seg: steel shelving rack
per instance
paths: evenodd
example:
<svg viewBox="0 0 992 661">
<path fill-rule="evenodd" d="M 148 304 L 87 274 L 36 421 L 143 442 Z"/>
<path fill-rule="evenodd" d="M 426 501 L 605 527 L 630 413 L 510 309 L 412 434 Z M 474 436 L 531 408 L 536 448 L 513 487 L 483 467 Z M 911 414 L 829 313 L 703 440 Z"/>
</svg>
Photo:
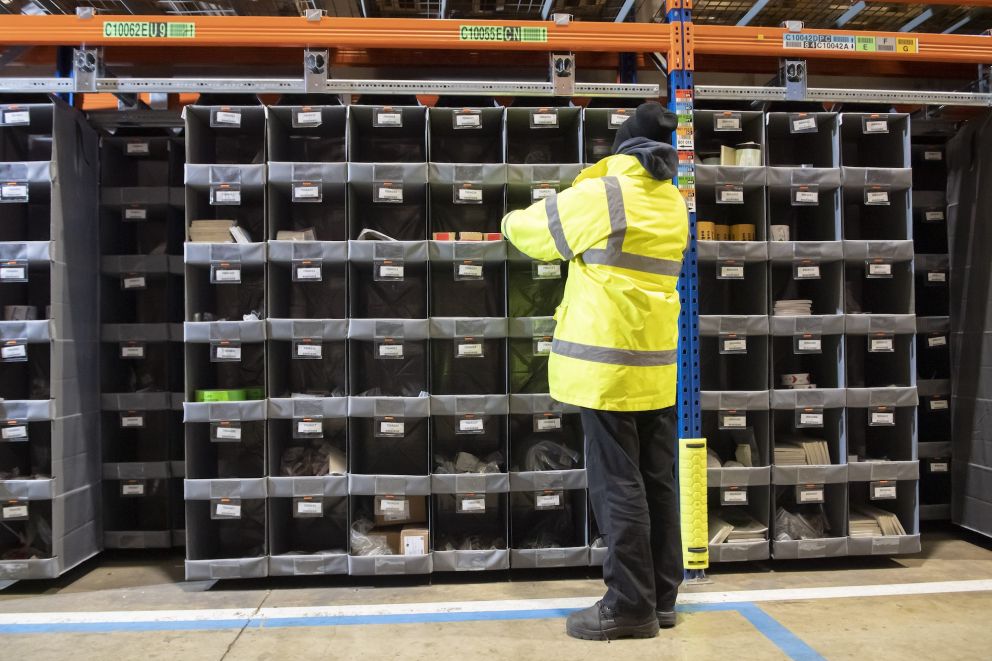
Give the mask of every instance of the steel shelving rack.
<svg viewBox="0 0 992 661">
<path fill-rule="evenodd" d="M 682 158 L 677 183 L 692 204 L 691 231 L 696 234 L 696 206 L 704 210 L 702 196 L 712 191 L 724 174 L 708 166 L 696 167 L 692 156 L 694 131 L 697 137 L 705 133 L 697 120 L 708 112 L 695 106 L 703 104 L 716 109 L 721 102 L 758 101 L 837 102 L 891 104 L 969 106 L 992 106 L 992 92 L 961 92 L 940 90 L 842 89 L 796 85 L 794 80 L 767 86 L 694 85 L 696 69 L 710 69 L 723 58 L 733 57 L 745 67 L 760 70 L 769 60 L 792 58 L 798 51 L 787 44 L 813 36 L 830 43 L 867 37 L 896 40 L 911 45 L 910 51 L 820 48 L 799 50 L 805 60 L 825 71 L 837 72 L 857 61 L 868 68 L 933 63 L 956 67 L 987 62 L 992 58 L 992 38 L 945 34 L 878 32 L 867 35 L 858 31 L 806 29 L 792 25 L 779 28 L 693 24 L 691 0 L 667 0 L 664 7 L 666 23 L 604 23 L 576 22 L 558 17 L 544 21 L 499 21 L 497 33 L 491 20 L 433 21 L 393 19 L 330 18 L 311 13 L 302 17 L 167 17 L 154 22 L 165 30 L 163 35 L 150 28 L 124 37 L 118 31 L 131 17 L 114 17 L 85 12 L 78 16 L 7 16 L 0 18 L 0 45 L 38 47 L 41 53 L 50 53 L 50 47 L 76 49 L 73 67 L 54 77 L 0 78 L 0 93 L 83 94 L 97 104 L 109 94 L 121 95 L 126 102 L 134 101 L 131 95 L 204 93 L 211 94 L 430 94 L 551 96 L 557 82 L 485 80 L 485 75 L 476 75 L 474 81 L 362 80 L 329 77 L 329 68 L 382 61 L 376 49 L 410 49 L 421 53 L 425 62 L 442 62 L 454 51 L 464 56 L 464 66 L 478 65 L 497 51 L 506 62 L 521 62 L 536 52 L 574 54 L 577 67 L 618 67 L 621 72 L 618 82 L 577 82 L 564 93 L 573 96 L 642 98 L 663 96 L 657 86 L 636 83 L 633 74 L 639 68 L 649 68 L 655 54 L 663 58 L 668 77 L 668 101 L 680 118 L 677 143 Z M 720 476 L 720 480 L 743 481 L 744 485 L 728 482 L 726 486 L 754 486 L 771 490 L 776 483 L 776 471 L 772 468 L 773 442 L 777 419 L 786 417 L 799 406 L 820 407 L 838 430 L 833 441 L 839 454 L 850 449 L 850 410 L 876 406 L 869 396 L 867 405 L 859 397 L 838 399 L 832 391 L 851 386 L 851 374 L 840 372 L 836 388 L 811 399 L 796 394 L 796 402 L 774 392 L 774 382 L 758 386 L 757 395 L 750 384 L 738 393 L 722 391 L 699 396 L 709 353 L 706 344 L 727 334 L 745 332 L 760 344 L 763 337 L 769 362 L 781 351 L 778 340 L 796 331 L 777 331 L 770 322 L 767 332 L 753 317 L 767 317 L 772 301 L 768 295 L 776 280 L 776 264 L 789 264 L 798 253 L 785 256 L 782 246 L 761 246 L 769 230 L 765 216 L 785 207 L 785 191 L 795 180 L 795 163 L 789 163 L 788 153 L 780 158 L 773 138 L 791 118 L 774 113 L 760 121 L 768 143 L 764 145 L 768 175 L 759 180 L 735 182 L 758 191 L 768 208 L 755 223 L 763 234 L 753 246 L 691 244 L 680 285 L 683 301 L 681 325 L 679 400 L 683 437 L 697 437 L 717 424 L 723 410 L 742 410 L 749 425 L 754 425 L 763 466 L 749 476 Z M 268 136 L 287 135 L 290 149 L 280 155 L 271 142 L 256 150 L 247 163 L 225 163 L 226 158 L 193 158 L 187 173 L 187 212 L 193 220 L 205 207 L 201 202 L 215 184 L 231 184 L 232 171 L 237 171 L 246 194 L 265 200 L 262 223 L 251 238 L 261 245 L 219 249 L 216 254 L 205 246 L 194 247 L 186 252 L 186 274 L 201 282 L 187 282 L 187 291 L 201 291 L 212 262 L 239 262 L 248 278 L 253 270 L 262 273 L 268 308 L 258 322 L 237 321 L 223 329 L 194 321 L 189 310 L 185 332 L 191 353 L 237 336 L 246 351 L 256 351 L 261 356 L 262 378 L 271 387 L 285 377 L 276 377 L 270 352 L 275 344 L 293 342 L 298 330 L 275 323 L 283 313 L 289 320 L 297 317 L 288 309 L 276 312 L 275 288 L 293 266 L 298 260 L 318 260 L 328 272 L 348 262 L 346 281 L 358 277 L 351 247 L 305 255 L 280 247 L 274 237 L 278 230 L 299 228 L 280 224 L 289 220 L 283 203 L 298 178 L 322 181 L 324 196 L 347 195 L 347 183 L 362 166 L 307 168 L 293 167 L 304 161 L 343 164 L 356 148 L 345 143 L 347 108 L 322 108 L 321 132 L 341 136 L 339 155 L 309 155 L 303 141 L 292 141 L 293 123 L 285 108 L 255 108 L 245 111 L 246 115 L 261 114 L 261 121 L 271 127 Z M 111 76 L 102 66 L 102 55 L 112 53 L 134 61 L 139 72 L 141 62 L 158 49 L 169 48 L 179 62 L 189 57 L 182 46 L 207 47 L 222 61 L 236 62 L 246 48 L 267 47 L 292 68 L 292 52 L 305 56 L 302 76 L 285 76 L 285 67 L 275 76 L 234 77 L 229 75 L 186 77 Z M 542 167 L 513 163 L 503 144 L 496 147 L 497 157 L 491 157 L 493 147 L 481 141 L 476 163 L 432 166 L 418 179 L 429 197 L 457 180 L 482 187 L 483 194 L 503 188 L 509 209 L 527 203 L 534 181 L 567 184 L 580 167 L 564 163 L 553 173 L 539 171 Z M 885 239 L 900 243 L 915 238 L 907 231 L 895 236 L 844 235 L 834 213 L 815 217 L 813 235 L 798 240 L 843 242 L 839 259 L 826 260 L 835 265 L 825 269 L 842 281 L 854 274 L 865 260 L 892 261 L 892 267 L 904 274 L 923 273 L 946 274 L 946 261 L 930 256 L 907 261 L 902 245 L 873 246 L 868 243 Z M 198 454 L 187 460 L 198 468 L 186 484 L 192 516 L 199 519 L 211 516 L 201 500 L 243 497 L 246 502 L 275 497 L 277 486 L 263 478 L 268 468 L 262 465 L 258 476 L 223 478 L 209 470 L 210 458 Z M 206 436 L 214 425 L 240 419 L 248 427 L 257 426 L 263 452 L 271 450 L 271 429 L 287 416 L 284 410 L 273 410 L 271 401 L 268 407 L 251 404 L 187 407 L 186 415 L 193 428 L 203 427 L 192 436 Z M 883 186 L 897 192 L 910 190 L 903 180 L 873 181 L 862 165 L 841 164 L 839 148 L 830 148 L 823 163 L 814 164 L 831 172 L 816 178 L 822 195 L 839 207 L 852 200 L 868 185 Z M 759 309 L 733 309 L 733 315 L 743 315 L 734 331 L 719 324 L 736 322 L 732 317 L 719 322 L 711 318 L 725 312 L 723 301 L 739 302 L 750 299 L 734 293 L 736 285 L 710 276 L 717 265 L 740 261 L 746 276 L 744 285 L 766 293 Z M 544 315 L 551 313 L 541 303 L 542 294 L 536 291 L 530 300 L 509 301 L 512 308 L 526 310 L 528 319 L 511 320 L 503 332 L 510 355 L 514 341 L 525 344 L 550 331 Z M 837 309 L 837 315 L 847 314 L 843 328 L 834 334 L 838 351 L 875 333 L 893 333 L 899 346 L 909 334 L 904 319 L 891 322 L 857 318 L 852 310 Z M 263 551 L 252 558 L 247 576 L 276 570 L 260 561 L 273 537 L 264 522 L 275 515 L 275 505 L 263 503 L 255 508 L 262 523 L 256 547 Z M 488 495 L 500 500 L 510 519 L 515 505 L 503 495 L 515 491 L 512 473 L 506 483 L 477 485 Z M 503 415 L 533 415 L 534 407 L 547 408 L 522 395 L 510 395 Z M 508 249 L 506 280 L 543 266 L 548 274 L 554 265 L 532 265 Z M 441 565 L 472 568 L 504 566 L 505 553 L 482 559 L 448 559 Z M 944 327 L 942 319 L 930 312 L 916 321 L 918 331 L 936 339 Z M 789 550 L 787 543 L 770 543 L 767 553 L 775 557 L 808 557 L 812 544 Z M 425 145 L 425 153 L 418 161 L 443 162 L 448 159 L 434 157 L 445 152 L 441 130 L 431 131 L 438 139 Z M 319 335 L 325 343 L 342 342 L 352 329 L 324 329 L 299 331 L 310 338 Z M 426 123 L 432 126 L 450 125 L 458 110 L 433 108 L 426 112 Z M 458 331 L 428 327 L 422 334 L 424 342 L 448 342 Z M 844 504 L 840 511 L 844 515 L 849 497 L 862 498 L 862 493 L 835 488 L 834 475 L 822 479 Z M 592 162 L 598 157 L 596 136 L 590 135 L 575 162 Z M 323 485 L 309 497 L 342 498 L 344 493 L 339 479 L 333 486 Z M 920 381 L 920 396 L 935 401 L 940 411 L 940 385 Z M 483 122 L 489 114 L 513 128 L 518 121 L 498 108 L 482 109 Z M 821 134 L 839 131 L 834 114 L 823 112 Z M 204 577 L 241 575 L 229 566 L 204 571 Z M 225 479 L 238 479 L 239 493 L 212 488 Z M 320 242 L 341 242 L 356 238 L 349 233 L 317 237 Z M 899 504 L 900 515 L 915 518 L 915 502 Z M 421 261 L 426 265 L 445 258 L 439 246 Z M 585 127 L 589 131 L 601 109 L 587 108 Z M 187 399 L 203 384 L 187 374 Z M 503 412 L 503 402 L 485 401 L 482 409 Z M 325 567 L 341 569 L 341 560 L 324 559 Z M 518 489 L 529 491 L 534 486 L 517 476 Z M 901 394 L 886 405 L 898 406 L 909 401 Z M 909 202 L 918 198 L 905 193 L 906 214 L 913 212 Z M 901 452 L 900 460 L 916 460 L 915 447 L 912 453 Z M 914 389 L 916 376 L 912 373 L 904 388 Z M 901 474 L 895 477 L 915 483 L 915 477 Z M 145 111 L 136 110 L 133 115 L 137 124 Z M 197 293 L 192 299 L 208 304 L 203 295 Z M 897 286 L 900 295 L 907 290 L 904 281 Z M 619 53 L 634 53 L 634 58 L 615 57 Z M 192 108 L 188 117 L 194 122 L 198 111 Z M 199 442 L 188 436 L 187 449 Z M 839 456 L 837 464 L 844 465 L 848 456 Z M 835 507 L 828 516 L 840 520 Z M 199 548 L 204 548 L 217 540 L 206 540 Z M 438 402 L 440 412 L 449 404 Z M 856 177 L 862 182 L 856 186 L 851 183 Z M 438 484 L 439 489 L 451 489 L 448 485 Z M 923 355 L 916 347 L 909 352 Z M 585 541 L 592 541 L 590 528 Z M 899 313 L 913 313 L 912 307 Z M 286 566 L 276 572 L 291 571 Z M 421 317 L 433 316 L 427 311 Z"/>
</svg>

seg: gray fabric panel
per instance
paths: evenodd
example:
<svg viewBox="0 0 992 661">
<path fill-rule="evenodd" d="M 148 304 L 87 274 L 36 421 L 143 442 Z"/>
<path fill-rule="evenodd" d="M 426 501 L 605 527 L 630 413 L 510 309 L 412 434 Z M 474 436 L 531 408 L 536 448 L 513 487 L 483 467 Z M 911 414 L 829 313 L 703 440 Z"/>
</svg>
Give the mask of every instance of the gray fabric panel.
<svg viewBox="0 0 992 661">
<path fill-rule="evenodd" d="M 510 551 L 503 549 L 483 551 L 434 551 L 433 556 L 433 572 L 454 571 L 494 571 L 510 569 Z"/>
<path fill-rule="evenodd" d="M 510 488 L 510 479 L 508 474 L 494 473 L 496 474 L 435 474 L 431 476 L 431 492 L 437 494 L 461 494 L 470 493 L 483 494 L 508 492 Z"/>
<path fill-rule="evenodd" d="M 347 163 L 307 163 L 275 162 L 269 161 L 268 166 L 268 182 L 273 184 L 288 185 L 299 180 L 300 166 L 304 166 L 306 173 L 306 180 L 325 183 L 343 183 L 347 181 L 348 173 Z"/>
<path fill-rule="evenodd" d="M 501 264 L 506 258 L 506 241 L 427 241 L 429 261 L 450 262 L 468 259 Z"/>
<path fill-rule="evenodd" d="M 401 259 L 405 261 L 420 263 L 426 262 L 428 258 L 427 241 L 391 241 L 353 240 L 348 242 L 349 246 L 348 251 L 349 261 L 364 263 L 371 263 L 378 259 L 384 258 Z"/>
<path fill-rule="evenodd" d="M 348 397 L 324 397 L 320 398 L 268 398 L 268 419 L 291 419 L 316 416 L 327 418 L 345 418 L 348 414 Z"/>
<path fill-rule="evenodd" d="M 877 480 L 899 480 L 903 481 L 919 479 L 919 461 L 891 461 L 889 462 L 856 462 L 848 464 L 848 481 L 853 482 L 865 482 Z M 905 485 L 900 487 L 905 488 Z"/>
<path fill-rule="evenodd" d="M 428 178 L 430 183 L 451 184 L 466 182 L 478 183 L 485 185 L 504 185 L 507 180 L 506 164 L 474 164 L 428 163 Z"/>
<path fill-rule="evenodd" d="M 844 240 L 843 245 L 846 262 L 854 262 L 874 258 L 890 259 L 897 262 L 914 260 L 914 248 L 912 240 L 886 241 L 862 241 Z"/>
<path fill-rule="evenodd" d="M 184 342 L 207 343 L 214 341 L 227 340 L 246 342 L 263 342 L 265 338 L 266 323 L 262 320 L 255 321 L 203 322 L 185 322 L 183 326 L 184 330 Z"/>
<path fill-rule="evenodd" d="M 194 188 L 206 188 L 214 184 L 225 183 L 238 183 L 243 187 L 259 188 L 264 186 L 267 169 L 265 165 L 222 165 L 194 164 L 186 163 L 184 167 L 184 183 L 188 186 Z"/>
<path fill-rule="evenodd" d="M 826 484 L 836 484 L 848 482 L 848 465 L 833 465 L 831 466 L 773 466 L 772 471 L 772 480 L 775 485 Z"/>
<path fill-rule="evenodd" d="M 109 187 L 102 187 L 100 193 L 101 205 L 105 207 L 121 207 L 135 205 L 152 207 L 170 205 L 171 191 L 169 187 L 161 186 L 148 186 L 146 187 L 129 187 L 125 188 Z"/>
<path fill-rule="evenodd" d="M 59 558 L 49 558 L 47 559 L 40 559 L 9 561 L 0 561 L 0 579 L 9 580 L 48 579 L 57 577 L 60 573 Z"/>
<path fill-rule="evenodd" d="M 509 395 L 432 395 L 430 399 L 430 410 L 432 416 L 456 416 L 471 413 L 489 415 L 505 415 L 509 413 Z"/>
<path fill-rule="evenodd" d="M 391 415 L 414 418 L 425 418 L 430 416 L 430 397 L 349 397 L 349 417 L 374 417 L 386 415 Z"/>
<path fill-rule="evenodd" d="M 313 320 L 267 319 L 267 337 L 271 340 L 282 340 L 287 341 L 296 339 L 317 338 L 325 340 L 345 340 L 348 336 L 349 324 L 348 320 L 325 319 Z"/>
<path fill-rule="evenodd" d="M 379 338 L 387 337 L 400 338 L 411 340 L 423 340 L 430 337 L 430 324 L 428 320 L 394 319 L 396 320 L 349 319 L 348 324 L 348 338 L 369 341 Z"/>
<path fill-rule="evenodd" d="M 33 241 L 31 242 L 4 242 L 0 243 L 0 260 L 8 261 L 11 260 L 25 260 L 31 263 L 40 263 L 52 261 L 53 256 L 53 246 L 51 241 Z"/>
<path fill-rule="evenodd" d="M 741 410 L 769 410 L 769 391 L 703 391 L 700 393 L 702 410 L 726 410 L 730 409 Z"/>
<path fill-rule="evenodd" d="M 267 477 L 268 498 L 314 497 L 342 497 L 348 495 L 348 477 L 344 475 L 330 475 L 318 477 Z"/>
<path fill-rule="evenodd" d="M 193 581 L 247 578 L 263 578 L 267 576 L 268 568 L 267 556 L 257 558 L 246 558 L 215 560 L 185 560 L 185 571 L 186 579 Z"/>
<path fill-rule="evenodd" d="M 110 411 L 122 411 L 137 410 L 146 411 L 173 410 L 172 393 L 152 392 L 145 393 L 105 393 L 101 395 L 102 409 Z"/>
<path fill-rule="evenodd" d="M 533 183 L 558 182 L 562 189 L 569 187 L 582 169 L 582 164 L 559 164 L 541 165 L 507 164 L 507 180 L 510 185 L 529 185 Z"/>
<path fill-rule="evenodd" d="M 952 380 L 940 379 L 920 379 L 917 386 L 919 396 L 923 397 L 935 395 L 946 395 L 951 393 L 952 384 Z"/>
<path fill-rule="evenodd" d="M 727 543 L 713 545 L 709 545 L 709 558 L 711 562 L 747 562 L 763 560 L 770 558 L 769 541 L 757 541 L 753 542 Z"/>
<path fill-rule="evenodd" d="M 912 168 L 874 168 L 842 167 L 843 184 L 845 188 L 857 189 L 872 185 L 881 185 L 888 186 L 897 191 L 908 190 L 912 184 Z"/>
<path fill-rule="evenodd" d="M 508 318 L 508 331 L 507 336 L 513 338 L 530 338 L 553 335 L 556 327 L 556 320 L 552 317 L 532 317 L 528 318 Z"/>
<path fill-rule="evenodd" d="M 347 262 L 348 257 L 349 241 L 287 241 L 271 240 L 267 242 L 268 248 L 268 258 L 270 262 L 288 262 L 305 259 L 317 261 L 327 264 L 335 264 Z"/>
<path fill-rule="evenodd" d="M 949 332 L 951 325 L 949 316 L 942 316 L 938 317 L 916 317 L 916 328 L 918 333 L 932 333 Z"/>
<path fill-rule="evenodd" d="M 805 407 L 824 408 L 845 408 L 847 401 L 847 395 L 844 388 L 818 388 L 807 390 L 777 390 L 771 391 L 771 407 L 776 410 L 792 410 Z"/>
<path fill-rule="evenodd" d="M 355 495 L 394 495 L 425 496 L 431 493 L 431 476 L 399 475 L 367 475 L 349 474 L 349 493 Z"/>
<path fill-rule="evenodd" d="M 723 166 L 699 164 L 695 166 L 697 188 L 711 187 L 720 184 L 738 184 L 743 185 L 745 189 L 751 189 L 764 187 L 766 183 L 766 172 L 764 167 Z"/>
<path fill-rule="evenodd" d="M 205 266 L 218 261 L 238 262 L 243 265 L 260 265 L 265 263 L 266 257 L 266 243 L 260 242 L 247 244 L 235 243 L 226 243 L 218 244 L 185 242 L 184 247 L 184 260 L 186 264 L 199 265 Z"/>
<path fill-rule="evenodd" d="M 769 260 L 769 243 L 762 241 L 700 241 L 696 244 L 698 260 L 704 262 L 713 262 L 718 260 L 731 259 L 747 262 L 763 262 Z"/>
<path fill-rule="evenodd" d="M 790 188 L 795 185 L 816 185 L 825 191 L 829 191 L 839 188 L 841 184 L 841 168 L 812 168 L 790 167 L 768 167 L 767 172 L 767 180 L 770 188 Z"/>
<path fill-rule="evenodd" d="M 760 336 L 769 334 L 769 318 L 765 316 L 701 315 L 699 319 L 699 334 L 705 336 L 715 336 L 725 333 L 731 333 Z"/>
<path fill-rule="evenodd" d="M 256 401 L 228 402 L 184 402 L 184 422 L 195 422 L 200 423 L 226 421 L 257 421 L 266 419 L 266 401 L 261 399 Z"/>
<path fill-rule="evenodd" d="M 844 247 L 842 241 L 825 241 L 821 242 L 809 241 L 801 242 L 790 241 L 786 242 L 772 242 L 768 243 L 769 257 L 775 263 L 790 262 L 800 259 L 811 259 L 826 262 L 843 260 L 844 254 Z"/>
<path fill-rule="evenodd" d="M 574 547 L 570 548 L 528 549 L 510 549 L 510 563 L 512 568 L 545 568 L 575 566 L 588 566 L 589 551 L 588 547 Z"/>
<path fill-rule="evenodd" d="M 117 531 L 105 530 L 103 534 L 103 543 L 105 549 L 137 549 L 172 548 L 172 534 L 170 530 L 160 531 Z"/>
<path fill-rule="evenodd" d="M 377 181 L 390 181 L 407 185 L 427 184 L 427 163 L 396 163 L 382 164 L 349 162 L 348 167 L 349 181 L 355 182 L 370 183 Z"/>
<path fill-rule="evenodd" d="M 843 557 L 848 555 L 848 539 L 844 537 L 819 539 L 780 541 L 773 541 L 772 555 L 775 559 L 809 559 L 833 557 Z"/>
<path fill-rule="evenodd" d="M 515 472 L 510 474 L 510 491 L 519 492 L 546 490 L 569 490 L 586 488 L 587 482 L 586 472 L 583 468 L 576 470 Z"/>
<path fill-rule="evenodd" d="M 771 467 L 755 467 L 707 468 L 707 487 L 726 487 L 739 486 L 743 487 L 758 486 L 765 486 L 770 484 Z"/>
<path fill-rule="evenodd" d="M 30 343 L 44 343 L 49 342 L 52 338 L 52 322 L 49 320 L 32 320 L 30 321 L 0 321 L 0 340 L 12 340 L 23 339 Z"/>
<path fill-rule="evenodd" d="M 901 407 L 918 405 L 917 389 L 913 387 L 891 387 L 887 388 L 853 388 L 847 390 L 847 407 L 852 408 L 867 408 L 875 406 L 892 406 Z"/>
<path fill-rule="evenodd" d="M 170 462 L 141 462 L 119 463 L 104 463 L 102 471 L 103 479 L 108 480 L 122 480 L 135 479 L 139 480 L 150 479 L 166 479 L 171 477 Z"/>
<path fill-rule="evenodd" d="M 253 478 L 251 479 L 229 479 L 201 480 L 185 479 L 184 484 L 184 500 L 208 500 L 220 498 L 249 499 L 264 499 L 267 495 L 267 478 Z"/>
<path fill-rule="evenodd" d="M 121 255 L 119 256 L 102 256 L 101 261 L 101 273 L 115 275 L 130 273 L 161 274 L 170 273 L 170 260 L 168 255 Z M 211 244 L 186 244 L 186 247 L 194 246 L 202 248 L 209 248 Z"/>
<path fill-rule="evenodd" d="M 0 481 L 0 500 L 15 500 L 20 499 L 32 501 L 41 500 L 52 500 L 56 494 L 56 484 L 54 479 L 27 479 L 23 480 L 6 480 Z"/>
<path fill-rule="evenodd" d="M 905 536 L 888 536 L 865 538 L 848 537 L 848 556 L 867 555 L 879 555 L 886 556 L 890 555 L 918 553 L 921 549 L 920 535 L 907 535 Z"/>
<path fill-rule="evenodd" d="M 814 316 L 770 316 L 770 324 L 771 334 L 775 336 L 786 336 L 804 333 L 812 333 L 826 335 L 839 335 L 845 332 L 845 315 L 816 315 Z"/>
<path fill-rule="evenodd" d="M 452 338 L 468 336 L 490 338 L 504 338 L 507 334 L 507 318 L 492 317 L 490 318 L 430 318 L 430 335 L 431 339 L 442 338 Z"/>
<path fill-rule="evenodd" d="M 52 419 L 55 413 L 54 400 L 0 400 L 0 418 L 7 419 L 34 421 L 43 421 Z"/>
<path fill-rule="evenodd" d="M 101 342 L 121 342 L 132 341 L 155 342 L 167 342 L 174 339 L 171 324 L 103 324 L 101 328 Z"/>
<path fill-rule="evenodd" d="M 422 556 L 410 556 L 400 555 L 365 557 L 349 555 L 349 575 L 419 575 L 431 573 L 433 567 L 431 554 L 426 554 Z"/>
<path fill-rule="evenodd" d="M 268 556 L 268 576 L 308 576 L 331 575 L 346 575 L 349 570 L 349 556 L 345 554 L 316 554 L 312 555 L 300 555 Z"/>
<path fill-rule="evenodd" d="M 847 334 L 862 335 L 881 332 L 899 334 L 915 334 L 917 329 L 916 319 L 915 315 L 850 314 L 845 317 L 845 330 Z"/>
</svg>

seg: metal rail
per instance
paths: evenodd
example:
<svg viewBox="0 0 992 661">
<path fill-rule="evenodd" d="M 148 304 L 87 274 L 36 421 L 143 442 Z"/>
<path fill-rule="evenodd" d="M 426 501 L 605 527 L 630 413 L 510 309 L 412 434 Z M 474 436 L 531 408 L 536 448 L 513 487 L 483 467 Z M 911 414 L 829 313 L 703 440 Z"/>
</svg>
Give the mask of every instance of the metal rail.
<svg viewBox="0 0 992 661">
<path fill-rule="evenodd" d="M 804 99 L 787 99 L 785 87 L 697 85 L 695 89 L 696 100 L 778 101 L 797 100 L 817 102 L 885 103 L 919 105 L 942 105 L 992 107 L 992 93 L 951 92 L 918 90 L 904 90 L 829 88 L 808 88 Z"/>
</svg>

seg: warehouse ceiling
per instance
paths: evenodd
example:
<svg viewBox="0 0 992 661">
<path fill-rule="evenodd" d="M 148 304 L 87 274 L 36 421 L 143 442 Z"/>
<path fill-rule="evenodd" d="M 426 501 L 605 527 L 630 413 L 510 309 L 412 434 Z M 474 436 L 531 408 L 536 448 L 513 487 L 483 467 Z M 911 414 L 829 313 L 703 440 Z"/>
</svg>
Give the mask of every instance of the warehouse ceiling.
<svg viewBox="0 0 992 661">
<path fill-rule="evenodd" d="M 330 16 L 349 17 L 404 17 L 544 20 L 554 13 L 569 13 L 579 20 L 617 21 L 638 20 L 657 20 L 663 10 L 664 0 L 211 0 L 0 0 L 0 12 L 31 14 L 71 14 L 79 7 L 92 7 L 103 13 L 140 15 L 265 16 L 299 16 L 310 10 L 323 10 Z M 992 28 L 992 10 L 987 2 L 972 0 L 958 3 L 936 0 L 932 3 L 894 0 L 842 0 L 831 2 L 820 0 L 694 0 L 693 22 L 714 25 L 778 26 L 786 20 L 801 20 L 809 28 L 968 34 L 980 34 Z"/>
</svg>

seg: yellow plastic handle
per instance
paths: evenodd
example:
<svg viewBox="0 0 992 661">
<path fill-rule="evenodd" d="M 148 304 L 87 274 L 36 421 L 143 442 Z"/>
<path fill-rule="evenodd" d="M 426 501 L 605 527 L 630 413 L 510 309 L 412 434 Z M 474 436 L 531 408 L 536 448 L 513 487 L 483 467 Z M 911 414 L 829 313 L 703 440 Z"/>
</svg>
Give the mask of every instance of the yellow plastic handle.
<svg viewBox="0 0 992 661">
<path fill-rule="evenodd" d="M 679 439 L 679 473 L 681 528 L 684 568 L 688 570 L 699 570 L 708 568 L 708 545 L 709 535 L 708 528 L 707 483 L 707 442 L 705 438 L 700 439 Z"/>
</svg>

